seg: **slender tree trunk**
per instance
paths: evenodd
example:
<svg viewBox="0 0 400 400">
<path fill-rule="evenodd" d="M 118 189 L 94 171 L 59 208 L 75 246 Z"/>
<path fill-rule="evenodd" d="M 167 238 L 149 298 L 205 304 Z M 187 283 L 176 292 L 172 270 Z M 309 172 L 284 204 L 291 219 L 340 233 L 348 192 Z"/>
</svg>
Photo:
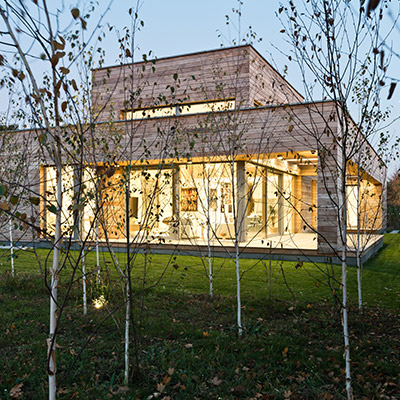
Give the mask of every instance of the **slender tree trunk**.
<svg viewBox="0 0 400 400">
<path fill-rule="evenodd" d="M 62 199 L 63 195 L 62 190 L 62 172 L 61 161 L 56 166 L 57 175 L 56 179 L 57 191 L 57 206 L 55 230 L 54 242 L 53 261 L 51 270 L 50 305 L 50 324 L 48 344 L 48 369 L 49 391 L 49 400 L 56 400 L 56 340 L 55 335 L 57 324 L 57 292 L 59 277 L 59 263 L 61 239 L 61 225 L 62 203 Z"/>
<path fill-rule="evenodd" d="M 87 315 L 87 299 L 86 280 L 85 261 L 85 251 L 82 244 L 82 279 L 83 299 L 83 314 L 86 315 Z"/>
<path fill-rule="evenodd" d="M 211 238 L 210 231 L 210 223 L 211 225 L 210 216 L 210 205 L 211 201 L 210 196 L 210 181 L 209 183 L 210 177 L 208 172 L 207 181 L 207 198 L 208 202 L 207 213 L 207 236 L 208 258 L 208 265 L 209 269 L 208 273 L 209 283 L 209 292 L 210 298 L 213 298 L 213 272 L 212 268 L 211 251 L 211 247 L 210 242 Z"/>
<path fill-rule="evenodd" d="M 240 266 L 239 259 L 240 261 L 239 252 L 239 244 L 238 239 L 236 236 L 235 243 L 235 265 L 236 269 L 237 291 L 237 318 L 238 332 L 239 336 L 241 336 L 243 332 L 241 317 L 241 301 L 240 270 Z M 237 233 L 234 234 L 237 236 Z"/>
<path fill-rule="evenodd" d="M 362 266 L 361 259 L 360 243 L 361 227 L 361 215 L 360 192 L 360 163 L 360 159 L 358 163 L 357 176 L 357 243 L 356 247 L 357 271 L 357 276 L 358 296 L 359 312 L 362 313 L 362 275 L 361 270 Z"/>
<path fill-rule="evenodd" d="M 130 186 L 130 167 L 127 170 L 127 178 L 125 194 L 125 218 L 126 240 L 126 251 L 127 255 L 126 272 L 126 303 L 125 326 L 125 343 L 124 356 L 125 360 L 124 379 L 124 384 L 128 385 L 129 381 L 130 363 L 129 351 L 130 343 L 130 326 L 131 302 L 130 261 L 130 237 L 129 214 L 129 208 Z"/>
<path fill-rule="evenodd" d="M 208 253 L 209 279 L 209 292 L 210 298 L 213 298 L 213 273 L 212 266 L 211 253 L 211 249 L 209 244 L 208 247 Z"/>
<path fill-rule="evenodd" d="M 358 296 L 359 312 L 361 313 L 363 312 L 362 299 L 362 265 L 361 258 L 359 257 L 357 257 L 357 272 L 358 292 Z"/>
<path fill-rule="evenodd" d="M 9 228 L 10 244 L 10 248 L 11 266 L 11 272 L 13 278 L 15 276 L 14 263 L 14 259 L 13 255 L 14 253 L 12 227 L 12 221 L 10 216 L 9 224 Z"/>
<path fill-rule="evenodd" d="M 352 400 L 353 398 L 351 376 L 350 342 L 349 338 L 348 321 L 347 289 L 347 221 L 347 199 L 346 182 L 347 178 L 346 167 L 346 155 L 344 150 L 343 152 L 342 172 L 340 193 L 342 198 L 339 204 L 341 205 L 340 216 L 341 222 L 342 268 L 342 317 L 344 341 L 344 354 L 345 362 L 346 384 L 347 400 Z"/>
<path fill-rule="evenodd" d="M 347 396 L 348 400 L 353 400 L 351 378 L 351 367 L 350 350 L 350 346 L 348 326 L 347 298 L 347 264 L 345 256 L 345 249 L 342 253 L 342 257 L 344 257 L 342 261 L 342 286 L 343 294 L 342 305 L 343 329 L 345 350 L 344 353 L 346 368 L 346 386 Z"/>
<path fill-rule="evenodd" d="M 130 334 L 130 330 L 129 332 L 130 324 L 130 307 L 131 301 L 130 286 L 128 281 L 127 279 L 126 288 L 126 304 L 125 323 L 125 327 L 124 350 L 124 359 L 125 363 L 124 376 L 124 385 L 128 385 L 129 381 L 129 371 L 130 363 L 129 356 Z"/>
<path fill-rule="evenodd" d="M 234 221 L 235 247 L 235 264 L 236 272 L 237 294 L 237 315 L 238 335 L 241 336 L 243 332 L 241 317 L 241 286 L 240 263 L 240 255 L 239 242 L 243 239 L 241 229 L 243 226 L 244 221 L 243 217 L 245 212 L 244 193 L 245 183 L 244 164 L 240 165 L 232 159 L 231 168 L 231 176 L 236 178 L 236 190 L 235 187 L 235 179 L 232 180 L 232 197 Z"/>
<path fill-rule="evenodd" d="M 85 253 L 84 243 L 83 220 L 83 212 L 78 213 L 78 219 L 79 229 L 78 229 L 81 255 L 82 275 L 82 299 L 83 315 L 87 316 L 87 293 L 86 276 Z M 78 192 L 80 192 L 80 188 Z"/>
<path fill-rule="evenodd" d="M 98 224 L 98 219 L 96 219 L 95 236 L 96 234 L 96 259 L 97 275 L 97 279 L 99 285 L 101 281 L 101 279 L 100 263 L 99 252 L 99 243 Z"/>
<path fill-rule="evenodd" d="M 269 242 L 270 248 L 269 265 L 269 300 L 273 299 L 272 298 L 272 241 Z"/>
</svg>

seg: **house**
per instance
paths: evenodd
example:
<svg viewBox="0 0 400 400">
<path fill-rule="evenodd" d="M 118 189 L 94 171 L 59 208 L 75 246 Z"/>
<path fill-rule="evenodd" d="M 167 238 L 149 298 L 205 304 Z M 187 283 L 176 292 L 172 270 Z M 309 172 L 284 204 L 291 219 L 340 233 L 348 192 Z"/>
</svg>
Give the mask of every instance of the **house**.
<svg viewBox="0 0 400 400">
<path fill-rule="evenodd" d="M 84 188 L 90 193 L 80 214 L 80 237 L 87 237 L 87 244 L 98 242 L 122 246 L 128 234 L 133 246 L 146 246 L 157 252 L 181 252 L 185 254 L 197 254 L 211 250 L 214 256 L 223 256 L 233 250 L 235 241 L 239 243 L 242 256 L 254 258 L 270 257 L 294 260 L 336 260 L 340 249 L 340 181 L 342 175 L 340 146 L 342 132 L 339 122 L 340 106 L 332 101 L 306 101 L 252 46 L 247 45 L 102 68 L 93 71 L 92 101 L 95 118 L 83 151 L 85 155 Z M 382 246 L 381 232 L 385 230 L 385 182 L 386 168 L 375 151 L 348 116 L 352 129 L 348 132 L 354 153 L 346 162 L 348 257 L 354 258 L 354 234 L 361 231 L 363 258 L 368 258 Z M 41 193 L 40 219 L 43 232 L 52 233 L 55 218 L 48 204 L 55 200 L 55 171 L 51 161 L 41 159 L 30 163 L 32 190 Z M 78 237 L 72 231 L 77 169 L 66 157 L 63 177 L 65 194 L 63 203 L 64 231 Z"/>
</svg>

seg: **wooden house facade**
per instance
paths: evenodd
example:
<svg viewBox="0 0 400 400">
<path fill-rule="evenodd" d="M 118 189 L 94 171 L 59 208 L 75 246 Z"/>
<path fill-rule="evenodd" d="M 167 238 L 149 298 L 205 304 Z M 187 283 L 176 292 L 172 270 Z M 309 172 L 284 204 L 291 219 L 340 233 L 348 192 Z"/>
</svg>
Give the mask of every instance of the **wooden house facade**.
<svg viewBox="0 0 400 400">
<path fill-rule="evenodd" d="M 65 232 L 77 240 L 77 230 L 88 245 L 95 242 L 121 244 L 129 237 L 132 245 L 141 248 L 145 245 L 158 252 L 202 253 L 211 249 L 215 256 L 224 256 L 239 242 L 243 257 L 323 260 L 336 259 L 340 251 L 340 205 L 346 200 L 349 257 L 354 246 L 353 234 L 362 232 L 364 257 L 371 256 L 382 244 L 381 232 L 385 231 L 385 185 L 386 167 L 355 124 L 345 134 L 340 123 L 343 112 L 338 104 L 328 101 L 308 102 L 251 46 L 239 46 L 93 70 L 92 86 L 93 122 L 81 147 L 84 163 L 83 173 L 66 155 L 63 169 L 65 198 L 63 205 Z M 55 198 L 55 173 L 51 160 L 38 155 L 27 167 L 31 191 L 40 193 L 41 204 L 36 207 L 37 218 L 41 221 L 41 236 L 31 239 L 44 242 L 53 229 L 54 215 L 49 205 Z M 79 228 L 72 232 L 78 221 L 73 219 L 77 174 L 87 192 L 85 203 L 79 208 Z M 354 153 L 346 163 L 346 199 L 342 198 L 343 155 L 342 146 L 344 134 L 349 137 Z M 4 224 L 2 241 L 7 239 L 7 228 Z M 18 133 L 21 138 L 31 135 L 30 131 Z M 21 233 L 21 241 L 28 241 L 26 234 Z"/>
</svg>

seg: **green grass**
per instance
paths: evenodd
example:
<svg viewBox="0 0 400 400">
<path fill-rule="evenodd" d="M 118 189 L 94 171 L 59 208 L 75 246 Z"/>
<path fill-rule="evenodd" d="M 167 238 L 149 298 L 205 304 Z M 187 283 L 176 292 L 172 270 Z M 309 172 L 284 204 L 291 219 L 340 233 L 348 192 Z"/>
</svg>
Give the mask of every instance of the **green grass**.
<svg viewBox="0 0 400 400">
<path fill-rule="evenodd" d="M 300 268 L 295 268 L 295 263 L 284 263 L 285 284 L 280 266 L 273 261 L 271 271 L 271 292 L 269 288 L 269 265 L 255 264 L 255 260 L 242 260 L 242 306 L 245 334 L 239 339 L 236 333 L 236 287 L 234 265 L 230 260 L 215 259 L 214 299 L 210 301 L 204 266 L 199 258 L 181 256 L 172 260 L 167 256 L 155 255 L 145 258 L 139 254 L 134 262 L 133 275 L 136 293 L 134 310 L 136 329 L 140 343 L 138 350 L 140 373 L 134 376 L 128 390 L 122 386 L 123 362 L 123 307 L 104 321 L 108 311 L 104 309 L 97 310 L 90 303 L 87 317 L 82 316 L 80 272 L 78 272 L 60 324 L 57 355 L 59 388 L 59 399 L 143 399 L 160 392 L 159 399 L 234 399 L 238 398 L 283 399 L 339 399 L 344 397 L 343 353 L 340 314 L 330 289 L 340 286 L 332 279 L 329 287 L 326 274 L 330 266 L 305 264 Z M 356 398 L 399 398 L 400 390 L 398 367 L 400 363 L 399 317 L 400 285 L 400 235 L 386 235 L 382 251 L 364 266 L 363 283 L 365 311 L 362 316 L 357 313 L 356 269 L 349 266 L 349 282 L 351 346 L 353 381 Z M 16 279 L 10 276 L 10 261 L 4 251 L 0 260 L 0 372 L 0 399 L 10 399 L 10 389 L 22 383 L 19 399 L 46 399 L 46 337 L 48 333 L 48 293 L 37 263 L 31 251 L 19 251 L 15 260 Z M 110 309 L 121 304 L 121 283 L 108 254 L 102 254 L 103 277 L 107 283 L 106 295 Z M 94 271 L 95 253 L 87 255 L 90 297 L 97 296 Z M 60 298 L 65 297 L 67 283 L 71 275 L 71 265 L 62 272 Z M 144 266 L 146 266 L 146 286 L 152 286 L 163 276 L 159 284 L 141 294 Z M 43 268 L 48 251 L 40 250 L 38 254 Z M 340 279 L 341 267 L 333 266 L 336 280 Z M 121 266 L 124 262 L 125 254 L 116 254 Z"/>
</svg>

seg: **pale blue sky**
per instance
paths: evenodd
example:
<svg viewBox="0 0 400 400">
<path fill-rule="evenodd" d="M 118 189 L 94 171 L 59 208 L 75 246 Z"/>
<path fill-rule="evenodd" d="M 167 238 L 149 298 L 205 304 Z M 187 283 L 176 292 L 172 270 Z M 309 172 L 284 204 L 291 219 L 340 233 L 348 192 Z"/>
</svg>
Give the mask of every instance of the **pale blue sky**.
<svg viewBox="0 0 400 400">
<path fill-rule="evenodd" d="M 237 8 L 237 0 L 203 0 L 199 1 L 193 0 L 144 0 L 139 14 L 146 24 L 136 37 L 143 53 L 152 50 L 159 57 L 211 49 L 219 47 L 222 41 L 218 36 L 218 30 L 226 36 L 229 36 L 225 15 L 233 16 L 231 8 Z M 248 0 L 242 7 L 242 34 L 251 25 L 258 35 L 263 38 L 264 45 L 258 47 L 259 51 L 266 54 L 266 49 L 271 50 L 270 41 L 276 42 L 281 40 L 279 32 L 281 28 L 280 22 L 275 18 L 275 12 L 279 6 L 279 0 Z M 115 0 L 106 20 L 121 28 L 129 23 L 128 15 L 122 11 L 127 2 L 120 0 Z M 237 33 L 231 28 L 231 37 L 237 37 Z M 237 26 L 237 18 L 232 20 Z M 223 44 L 228 45 L 226 39 Z"/>
</svg>

